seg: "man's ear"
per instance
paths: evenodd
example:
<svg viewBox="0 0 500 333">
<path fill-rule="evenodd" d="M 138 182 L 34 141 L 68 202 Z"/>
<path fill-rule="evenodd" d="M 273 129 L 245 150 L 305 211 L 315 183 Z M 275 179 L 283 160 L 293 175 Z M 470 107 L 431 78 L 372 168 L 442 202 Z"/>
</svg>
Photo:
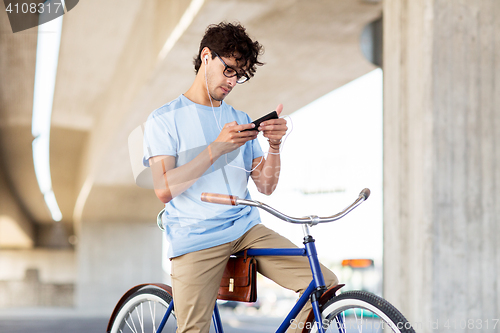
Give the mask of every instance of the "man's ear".
<svg viewBox="0 0 500 333">
<path fill-rule="evenodd" d="M 208 57 L 211 52 L 209 48 L 208 47 L 204 47 L 201 52 L 200 55 L 200 57 L 205 64 L 207 64 L 208 60 Z"/>
</svg>

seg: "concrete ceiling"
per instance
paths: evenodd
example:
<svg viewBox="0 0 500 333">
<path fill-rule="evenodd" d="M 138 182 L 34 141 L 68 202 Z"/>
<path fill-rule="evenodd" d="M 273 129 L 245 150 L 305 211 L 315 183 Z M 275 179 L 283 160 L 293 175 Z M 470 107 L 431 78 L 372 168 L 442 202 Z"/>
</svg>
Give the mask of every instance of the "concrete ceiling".
<svg viewBox="0 0 500 333">
<path fill-rule="evenodd" d="M 250 82 L 240 86 L 229 95 L 226 102 L 256 118 L 270 111 L 279 103 L 284 103 L 285 113 L 291 113 L 321 96 L 374 69 L 373 65 L 361 55 L 359 40 L 363 27 L 381 16 L 381 2 L 356 0 L 206 0 L 197 15 L 165 58 L 159 59 L 159 53 L 188 6 L 189 1 L 173 0 L 125 1 L 113 0 L 84 0 L 64 16 L 63 28 L 53 108 L 50 153 L 51 169 L 54 192 L 63 214 L 63 223 L 77 227 L 87 219 L 152 219 L 162 205 L 151 190 L 141 189 L 134 184 L 127 143 L 129 134 L 144 122 L 150 112 L 186 91 L 194 78 L 192 60 L 207 25 L 225 20 L 242 22 L 251 36 L 265 45 L 264 64 Z M 0 216 L 10 216 L 31 239 L 37 225 L 53 223 L 37 184 L 33 168 L 31 144 L 31 120 L 36 50 L 37 27 L 13 35 L 6 15 L 0 15 L 0 182 L 0 199 L 16 207 L 15 212 L 0 204 Z"/>
</svg>

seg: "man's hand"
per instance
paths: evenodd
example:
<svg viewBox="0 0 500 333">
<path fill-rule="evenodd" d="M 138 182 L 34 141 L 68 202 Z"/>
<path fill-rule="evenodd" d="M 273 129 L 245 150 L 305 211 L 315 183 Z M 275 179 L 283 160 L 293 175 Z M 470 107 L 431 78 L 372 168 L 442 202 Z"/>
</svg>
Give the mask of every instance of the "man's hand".
<svg viewBox="0 0 500 333">
<path fill-rule="evenodd" d="M 263 131 L 264 137 L 268 138 L 270 148 L 270 152 L 274 150 L 274 153 L 269 154 L 267 159 L 262 158 L 256 158 L 253 160 L 251 177 L 254 181 L 259 192 L 269 195 L 274 191 L 278 183 L 281 166 L 280 157 L 276 152 L 279 152 L 279 147 L 282 137 L 286 134 L 287 128 L 285 119 L 272 119 L 261 123 L 259 130 Z M 276 109 L 278 116 L 280 115 L 283 109 L 283 105 L 279 104 Z"/>
<path fill-rule="evenodd" d="M 211 144 L 211 148 L 216 157 L 217 158 L 227 153 L 231 152 L 240 147 L 248 141 L 256 139 L 258 132 L 256 131 L 242 131 L 246 129 L 251 129 L 255 126 L 253 123 L 238 125 L 236 121 L 232 121 L 234 122 L 226 123 L 224 126 L 216 140 Z"/>
<path fill-rule="evenodd" d="M 277 119 L 272 119 L 261 123 L 259 127 L 259 131 L 263 131 L 263 136 L 267 138 L 271 145 L 279 145 L 283 136 L 285 135 L 288 128 L 287 125 L 287 121 L 282 118 Z M 276 109 L 278 115 L 279 117 L 283 109 L 283 105 L 279 104 Z"/>
</svg>

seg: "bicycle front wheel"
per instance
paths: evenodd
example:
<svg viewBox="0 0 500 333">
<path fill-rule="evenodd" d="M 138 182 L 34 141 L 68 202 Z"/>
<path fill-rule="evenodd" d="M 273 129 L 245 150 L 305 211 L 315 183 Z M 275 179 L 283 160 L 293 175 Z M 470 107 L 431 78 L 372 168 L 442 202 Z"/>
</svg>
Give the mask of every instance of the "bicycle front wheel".
<svg viewBox="0 0 500 333">
<path fill-rule="evenodd" d="M 156 333 L 157 330 L 170 304 L 173 300 L 171 296 L 164 290 L 152 285 L 147 285 L 130 295 L 118 312 L 111 326 L 111 333 Z M 162 333 L 172 333 L 176 331 L 177 324 L 174 312 L 170 314 Z"/>
<path fill-rule="evenodd" d="M 361 332 L 366 333 L 385 332 L 408 333 L 416 333 L 411 325 L 401 313 L 392 305 L 382 298 L 373 294 L 363 291 L 349 291 L 332 298 L 324 305 L 322 311 L 323 321 L 322 325 L 325 332 L 348 333 Z M 319 332 L 316 321 L 310 332 Z"/>
</svg>

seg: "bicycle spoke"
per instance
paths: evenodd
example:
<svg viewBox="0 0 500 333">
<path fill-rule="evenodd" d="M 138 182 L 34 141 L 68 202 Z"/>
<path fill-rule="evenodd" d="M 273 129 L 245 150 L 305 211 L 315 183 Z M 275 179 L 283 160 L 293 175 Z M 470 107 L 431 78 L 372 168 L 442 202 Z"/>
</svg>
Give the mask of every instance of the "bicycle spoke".
<svg viewBox="0 0 500 333">
<path fill-rule="evenodd" d="M 152 320 L 153 329 L 153 333 L 156 333 L 156 319 L 155 321 L 156 313 L 156 303 L 153 304 L 154 309 L 152 309 L 151 304 L 153 302 L 147 302 L 149 303 L 149 307 Z"/>
<path fill-rule="evenodd" d="M 343 321 L 341 314 L 340 313 L 335 316 L 336 329 L 335 332 L 341 331 L 339 332 L 341 333 L 346 333 L 345 321 L 345 317 Z M 343 313 L 342 314 L 343 316 Z"/>
<path fill-rule="evenodd" d="M 133 333 L 137 333 L 137 331 L 132 328 L 132 327 L 129 323 L 127 319 L 127 318 L 125 318 L 125 322 L 130 329 Z M 131 319 L 133 325 L 133 317 L 132 319 L 131 315 L 129 311 L 128 316 L 129 314 L 128 318 L 130 319 Z M 135 325 L 134 326 L 135 328 Z"/>
<path fill-rule="evenodd" d="M 382 323 L 382 321 L 379 317 L 379 325 L 377 329 L 377 332 L 375 333 L 378 333 L 380 330 Z"/>
<path fill-rule="evenodd" d="M 358 332 L 360 332 L 359 327 L 357 316 L 356 311 L 356 309 L 353 309 L 354 317 L 355 317 L 355 321 Z"/>
<path fill-rule="evenodd" d="M 361 333 L 362 333 L 363 329 L 363 317 L 364 309 L 361 309 Z"/>
<path fill-rule="evenodd" d="M 161 322 L 172 299 L 168 293 L 156 287 L 149 287 L 139 291 L 127 300 L 119 311 L 112 325 L 111 333 L 156 333 Z M 173 310 L 167 324 L 163 330 L 163 333 L 171 333 L 175 332 L 176 320 Z"/>
<path fill-rule="evenodd" d="M 143 307 L 143 303 L 141 303 L 140 306 L 140 314 L 138 308 L 136 312 L 137 314 L 138 322 L 141 328 L 141 332 L 144 333 L 144 322 Z"/>
<path fill-rule="evenodd" d="M 327 320 L 328 332 L 345 333 L 351 333 L 355 332 L 362 333 L 375 333 L 389 331 L 393 333 L 400 332 L 397 327 L 397 323 L 407 323 L 406 319 L 402 316 L 394 316 L 396 309 L 389 305 L 383 303 L 385 301 L 377 296 L 363 292 L 350 292 L 346 295 L 332 300 L 322 311 L 323 317 Z M 409 330 L 404 330 L 404 332 L 415 333 L 413 329 Z M 317 333 L 317 329 L 313 329 L 311 333 Z"/>
<path fill-rule="evenodd" d="M 138 329 L 136 327 L 135 322 L 132 316 L 132 315 L 130 316 L 132 323 L 132 324 L 134 327 L 134 331 L 135 333 L 139 333 Z M 137 307 L 135 307 L 134 310 L 137 314 L 138 309 L 137 311 Z"/>
</svg>

